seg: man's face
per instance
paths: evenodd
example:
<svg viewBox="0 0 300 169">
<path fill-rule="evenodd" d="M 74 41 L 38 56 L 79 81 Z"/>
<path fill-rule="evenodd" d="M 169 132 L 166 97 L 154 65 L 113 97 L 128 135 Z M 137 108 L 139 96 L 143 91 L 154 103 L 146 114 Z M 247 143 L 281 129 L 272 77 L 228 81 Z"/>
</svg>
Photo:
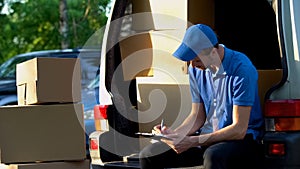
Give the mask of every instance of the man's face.
<svg viewBox="0 0 300 169">
<path fill-rule="evenodd" d="M 218 55 L 217 50 L 218 49 L 214 48 L 212 50 L 208 52 L 206 51 L 201 52 L 197 57 L 192 60 L 191 61 L 192 66 L 200 69 L 204 70 L 212 66 L 213 65 L 220 63 L 220 57 Z"/>
<path fill-rule="evenodd" d="M 207 68 L 202 61 L 198 55 L 196 58 L 195 58 L 191 61 L 192 67 L 194 67 L 198 68 L 202 70 L 205 70 Z"/>
<path fill-rule="evenodd" d="M 211 52 L 209 53 L 201 52 L 200 54 L 191 61 L 192 66 L 203 70 L 207 69 L 211 64 L 210 57 Z"/>
</svg>

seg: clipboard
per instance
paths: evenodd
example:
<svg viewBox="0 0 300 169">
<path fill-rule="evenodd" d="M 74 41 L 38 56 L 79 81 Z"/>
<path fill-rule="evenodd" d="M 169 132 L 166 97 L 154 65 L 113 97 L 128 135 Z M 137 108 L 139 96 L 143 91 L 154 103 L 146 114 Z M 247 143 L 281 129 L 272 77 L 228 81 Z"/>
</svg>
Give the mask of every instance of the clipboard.
<svg viewBox="0 0 300 169">
<path fill-rule="evenodd" d="M 149 138 L 157 140 L 164 139 L 171 140 L 171 138 L 169 138 L 166 136 L 162 134 L 147 133 L 143 132 L 138 132 L 134 134 L 137 134 L 135 135 L 141 136 L 147 138 Z"/>
</svg>

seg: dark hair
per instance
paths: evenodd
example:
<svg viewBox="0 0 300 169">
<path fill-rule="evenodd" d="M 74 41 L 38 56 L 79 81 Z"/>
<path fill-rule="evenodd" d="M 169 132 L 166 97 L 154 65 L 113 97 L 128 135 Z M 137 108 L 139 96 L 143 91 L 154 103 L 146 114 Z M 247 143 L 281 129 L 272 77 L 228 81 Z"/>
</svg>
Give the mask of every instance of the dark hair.
<svg viewBox="0 0 300 169">
<path fill-rule="evenodd" d="M 218 49 L 219 47 L 219 43 L 217 43 L 214 45 L 215 46 L 213 47 Z"/>
<path fill-rule="evenodd" d="M 205 55 L 210 53 L 211 52 L 213 48 L 217 48 L 218 50 L 219 46 L 219 43 L 218 42 L 213 46 L 202 50 L 203 54 L 205 54 Z"/>
</svg>

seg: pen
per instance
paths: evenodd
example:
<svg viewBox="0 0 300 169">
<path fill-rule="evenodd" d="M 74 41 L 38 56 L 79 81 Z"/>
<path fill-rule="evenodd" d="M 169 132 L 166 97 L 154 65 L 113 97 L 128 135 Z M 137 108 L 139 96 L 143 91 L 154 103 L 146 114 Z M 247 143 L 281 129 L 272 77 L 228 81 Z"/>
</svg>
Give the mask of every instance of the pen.
<svg viewBox="0 0 300 169">
<path fill-rule="evenodd" d="M 162 118 L 160 126 L 160 129 L 161 131 L 164 125 L 164 120 Z"/>
</svg>

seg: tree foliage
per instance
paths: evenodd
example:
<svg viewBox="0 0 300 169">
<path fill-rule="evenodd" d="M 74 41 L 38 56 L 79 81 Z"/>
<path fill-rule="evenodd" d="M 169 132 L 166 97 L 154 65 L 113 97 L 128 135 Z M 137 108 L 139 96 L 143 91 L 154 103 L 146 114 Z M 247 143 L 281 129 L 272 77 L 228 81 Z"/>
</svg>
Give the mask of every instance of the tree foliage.
<svg viewBox="0 0 300 169">
<path fill-rule="evenodd" d="M 0 63 L 9 58 L 17 54 L 38 50 L 57 49 L 61 49 L 61 36 L 59 30 L 59 0 L 26 0 L 28 1 L 9 0 L 12 12 L 8 14 L 0 14 L 0 28 L 1 32 L 0 45 Z M 84 44 L 93 33 L 105 25 L 107 19 L 106 15 L 110 1 L 111 0 L 67 0 L 68 26 L 69 24 L 68 36 L 69 48 L 75 48 L 83 46 Z M 4 5 L 4 0 L 0 0 L 0 12 Z"/>
</svg>

